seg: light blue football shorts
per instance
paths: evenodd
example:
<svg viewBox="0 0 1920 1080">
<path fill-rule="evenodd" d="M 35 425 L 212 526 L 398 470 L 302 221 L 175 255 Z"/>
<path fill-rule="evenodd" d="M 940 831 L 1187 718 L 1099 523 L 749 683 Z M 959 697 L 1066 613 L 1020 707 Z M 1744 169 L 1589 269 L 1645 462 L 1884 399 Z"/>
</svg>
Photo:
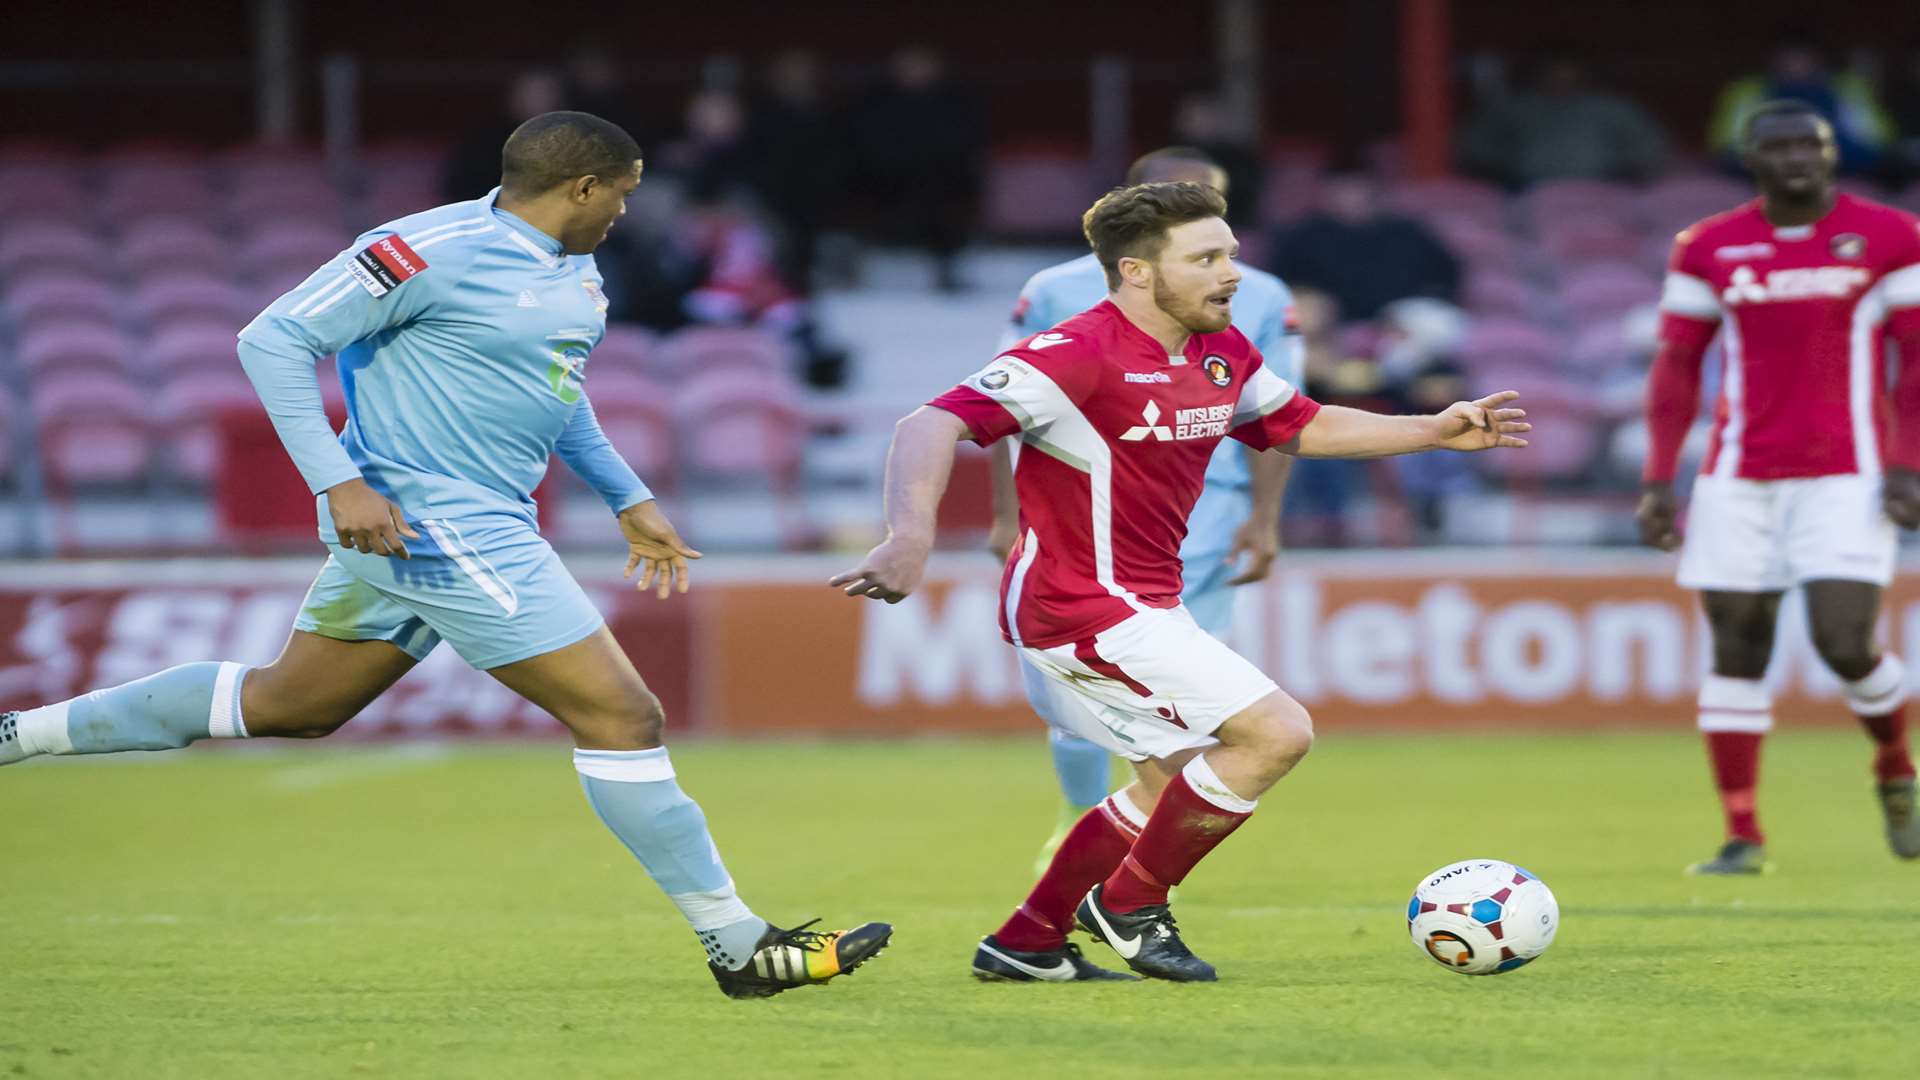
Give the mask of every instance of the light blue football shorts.
<svg viewBox="0 0 1920 1080">
<path fill-rule="evenodd" d="M 423 660 L 443 638 L 473 668 L 486 670 L 547 653 L 584 639 L 605 624 L 601 615 L 549 545 L 530 524 L 505 515 L 413 522 L 420 539 L 406 541 L 411 559 L 368 554 L 329 543 L 330 555 L 307 595 L 294 626 L 299 630 L 345 641 L 384 640 Z"/>
<path fill-rule="evenodd" d="M 1235 533 L 1247 519 L 1252 509 L 1251 493 L 1245 488 L 1208 484 L 1198 498 L 1189 519 L 1188 534 L 1180 553 L 1183 563 L 1182 601 L 1202 629 L 1216 638 L 1226 639 L 1232 631 L 1235 589 L 1226 583 L 1237 573 L 1237 564 L 1228 558 Z"/>
</svg>

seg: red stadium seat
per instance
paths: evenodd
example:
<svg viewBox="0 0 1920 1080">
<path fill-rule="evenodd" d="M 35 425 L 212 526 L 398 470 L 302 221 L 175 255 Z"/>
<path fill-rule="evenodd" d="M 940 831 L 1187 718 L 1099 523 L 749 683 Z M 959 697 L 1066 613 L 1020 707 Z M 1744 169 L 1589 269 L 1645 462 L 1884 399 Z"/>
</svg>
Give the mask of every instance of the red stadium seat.
<svg viewBox="0 0 1920 1080">
<path fill-rule="evenodd" d="M 1631 260 L 1640 255 L 1644 241 L 1641 233 L 1615 218 L 1597 214 L 1587 214 L 1557 218 L 1541 224 L 1536 231 L 1538 247 L 1559 263 L 1598 259 Z"/>
<path fill-rule="evenodd" d="M 770 486 L 779 533 L 789 547 L 807 537 L 803 501 L 799 496 L 801 467 L 811 427 L 809 412 L 802 406 L 800 385 L 791 380 L 743 379 L 731 372 L 708 372 L 689 377 L 674 403 L 682 473 L 716 484 Z"/>
<path fill-rule="evenodd" d="M 88 229 L 56 221 L 48 222 L 30 220 L 9 224 L 0 234 L 0 278 L 17 281 L 27 270 L 36 275 L 53 271 L 72 270 L 105 277 L 113 268 L 108 245 L 95 233 Z"/>
<path fill-rule="evenodd" d="M 113 220 L 123 221 L 144 217 L 167 215 L 205 215 L 215 207 L 214 192 L 203 169 L 192 166 L 170 165 L 131 166 L 108 172 L 104 209 Z"/>
<path fill-rule="evenodd" d="M 262 407 L 250 381 L 236 360 L 228 365 L 184 370 L 166 383 L 152 409 L 165 473 L 170 479 L 198 486 L 210 486 L 220 463 L 221 425 L 227 410 L 258 410 Z"/>
<path fill-rule="evenodd" d="M 189 319 L 230 319 L 236 331 L 257 312 L 251 294 L 225 279 L 206 274 L 177 274 L 148 278 L 135 286 L 129 309 L 129 314 L 152 332 L 165 322 Z"/>
<path fill-rule="evenodd" d="M 677 451 L 674 427 L 672 391 L 665 385 L 623 370 L 590 370 L 586 389 L 600 424 L 611 442 L 650 486 L 663 490 L 671 488 L 677 475 Z"/>
<path fill-rule="evenodd" d="M 1407 182 L 1392 188 L 1386 193 L 1389 204 L 1401 212 L 1426 219 L 1436 219 L 1444 215 L 1462 215 L 1474 217 L 1489 226 L 1497 228 L 1503 226 L 1506 216 L 1506 199 L 1497 188 L 1481 182 L 1457 178 L 1445 178 Z"/>
<path fill-rule="evenodd" d="M 608 325 L 603 339 L 591 352 L 590 371 L 595 375 L 611 372 L 621 372 L 639 375 L 647 374 L 658 343 L 658 337 L 644 328 L 633 324 L 612 323 Z"/>
<path fill-rule="evenodd" d="M 19 339 L 16 360 L 20 369 L 37 383 L 56 374 L 83 372 L 106 373 L 117 379 L 125 378 L 135 363 L 136 343 L 126 334 L 107 325 L 80 323 L 62 323 L 37 329 Z"/>
<path fill-rule="evenodd" d="M 1541 313 L 1542 296 L 1530 281 L 1516 274 L 1488 267 L 1479 267 L 1469 274 L 1462 289 L 1465 308 L 1477 315 L 1496 315 L 1522 319 L 1532 319 Z"/>
<path fill-rule="evenodd" d="M 52 493 L 61 497 L 81 488 L 127 488 L 143 482 L 150 459 L 149 395 L 119 376 L 103 371 L 49 372 L 34 383 L 30 405 L 39 431 L 41 460 Z"/>
<path fill-rule="evenodd" d="M 8 163 L 0 165 L 0 218 L 44 223 L 62 221 L 85 225 L 88 214 L 96 209 L 87 191 L 86 175 L 78 168 L 54 164 Z"/>
<path fill-rule="evenodd" d="M 1556 180 L 1539 183 L 1521 198 L 1527 217 L 1537 231 L 1562 218 L 1582 216 L 1606 217 L 1625 227 L 1632 227 L 1638 220 L 1638 190 L 1630 185 L 1593 180 Z"/>
<path fill-rule="evenodd" d="M 297 273 L 296 281 L 304 278 L 343 250 L 354 237 L 343 228 L 326 226 L 304 221 L 287 221 L 265 225 L 247 237 L 240 249 L 239 261 L 251 279 L 278 279 Z"/>
<path fill-rule="evenodd" d="M 137 353 L 136 369 L 143 377 L 162 378 L 178 373 L 212 370 L 239 370 L 235 327 L 230 320 L 204 319 L 181 319 L 167 324 L 149 337 Z"/>
<path fill-rule="evenodd" d="M 1489 316 L 1475 319 L 1460 350 L 1466 365 L 1476 371 L 1507 367 L 1527 367 L 1551 365 L 1560 347 L 1555 338 L 1532 323 L 1508 317 Z"/>
<path fill-rule="evenodd" d="M 683 379 L 714 370 L 737 369 L 752 373 L 762 373 L 784 378 L 793 375 L 796 363 L 792 348 L 784 341 L 763 331 L 743 328 L 691 327 L 677 332 L 659 343 L 648 364 L 649 373 L 660 378 Z"/>
<path fill-rule="evenodd" d="M 1754 198 L 1754 191 L 1749 185 L 1718 175 L 1698 175 L 1669 178 L 1655 183 L 1644 190 L 1639 199 L 1639 215 L 1650 231 L 1663 236 L 1668 243 L 1675 233 L 1702 218 L 1731 209 Z"/>
<path fill-rule="evenodd" d="M 1605 315 L 1617 315 L 1640 305 L 1657 303 L 1661 287 L 1658 279 L 1631 264 L 1611 263 L 1596 263 L 1576 267 L 1564 275 L 1560 282 L 1559 295 L 1563 308 L 1575 321 L 1590 322 Z"/>
<path fill-rule="evenodd" d="M 240 226 L 291 219 L 324 224 L 341 220 L 345 204 L 338 191 L 319 174 L 297 181 L 270 183 L 250 183 L 236 186 L 222 207 L 229 219 Z M 342 247 L 351 236 L 346 236 L 335 248 Z"/>
<path fill-rule="evenodd" d="M 123 230 L 117 253 L 119 268 L 135 279 L 188 269 L 204 272 L 216 272 L 233 265 L 233 243 L 196 217 L 149 217 L 130 222 Z"/>
<path fill-rule="evenodd" d="M 43 329 L 88 326 L 110 327 L 116 324 L 126 306 L 126 298 L 123 292 L 99 277 L 72 272 L 29 276 L 7 288 L 0 306 L 13 326 L 16 341 L 21 341 Z"/>
</svg>

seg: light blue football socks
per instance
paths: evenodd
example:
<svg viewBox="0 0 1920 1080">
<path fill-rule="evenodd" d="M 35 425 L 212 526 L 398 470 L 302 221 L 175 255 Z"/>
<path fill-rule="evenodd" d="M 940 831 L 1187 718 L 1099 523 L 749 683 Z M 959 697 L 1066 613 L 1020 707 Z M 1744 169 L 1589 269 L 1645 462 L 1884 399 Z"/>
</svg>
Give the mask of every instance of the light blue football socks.
<svg viewBox="0 0 1920 1080">
<path fill-rule="evenodd" d="M 746 965 L 769 926 L 740 900 L 708 829 L 702 809 L 679 788 L 666 747 L 634 751 L 574 750 L 574 761 L 588 802 L 608 828 L 622 841 L 693 927 L 713 963 L 735 971 Z"/>
<path fill-rule="evenodd" d="M 206 738 L 245 738 L 247 734 L 241 710 L 241 688 L 248 666 L 233 662 L 199 662 L 182 665 L 109 689 L 97 690 L 67 701 L 22 712 L 12 718 L 14 738 L 0 743 L 0 766 L 41 754 L 88 754 L 135 750 L 172 750 Z"/>
<path fill-rule="evenodd" d="M 1081 812 L 1100 803 L 1109 791 L 1111 774 L 1110 755 L 1107 750 L 1088 740 L 1050 728 L 1050 749 L 1055 770 L 1064 798 Z"/>
</svg>

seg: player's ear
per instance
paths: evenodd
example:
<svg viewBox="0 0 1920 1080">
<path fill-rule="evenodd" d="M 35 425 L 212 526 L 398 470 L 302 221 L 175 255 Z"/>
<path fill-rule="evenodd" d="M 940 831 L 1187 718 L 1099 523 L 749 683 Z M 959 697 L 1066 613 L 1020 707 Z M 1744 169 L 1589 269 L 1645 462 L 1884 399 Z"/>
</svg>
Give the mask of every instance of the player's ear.
<svg viewBox="0 0 1920 1080">
<path fill-rule="evenodd" d="M 1124 284 L 1145 288 L 1151 287 L 1151 263 L 1144 259 L 1123 255 L 1117 262 L 1116 267 Z"/>
<path fill-rule="evenodd" d="M 590 174 L 582 177 L 575 178 L 570 187 L 569 192 L 570 198 L 577 203 L 585 203 L 591 200 L 600 183 L 599 178 Z"/>
</svg>

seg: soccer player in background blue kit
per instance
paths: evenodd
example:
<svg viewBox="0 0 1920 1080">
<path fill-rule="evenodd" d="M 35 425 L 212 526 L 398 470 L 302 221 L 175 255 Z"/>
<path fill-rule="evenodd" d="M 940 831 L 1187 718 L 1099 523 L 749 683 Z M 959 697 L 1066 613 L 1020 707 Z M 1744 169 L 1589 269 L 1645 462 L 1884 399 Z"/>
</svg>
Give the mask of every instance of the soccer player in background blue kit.
<svg viewBox="0 0 1920 1080">
<path fill-rule="evenodd" d="M 208 738 L 324 736 L 338 729 L 444 640 L 464 659 L 558 718 L 575 736 L 574 762 L 589 804 L 687 918 L 706 950 L 712 974 L 729 997 L 762 997 L 848 973 L 886 945 L 892 927 L 877 922 L 834 933 L 773 928 L 739 899 L 698 806 L 679 789 L 662 739 L 662 708 L 537 527 L 532 492 L 555 453 L 590 484 L 614 513 L 630 549 L 626 574 L 663 599 L 688 587 L 689 548 L 599 427 L 582 382 L 592 347 L 604 336 L 606 303 L 591 252 L 604 240 L 641 178 L 640 148 L 619 126 L 581 112 L 550 112 L 526 121 L 504 144 L 502 186 L 483 198 L 414 214 L 370 231 L 240 331 L 239 357 L 318 504 L 322 540 L 332 548 L 278 660 L 255 670 L 233 662 L 193 663 L 61 703 L 0 717 L 0 766 L 38 755 L 170 749 Z M 314 363 L 337 350 L 350 419 L 337 438 L 325 417 Z"/>
<path fill-rule="evenodd" d="M 1186 581 L 1182 601 L 1202 628 L 1216 638 L 1231 639 L 1234 587 L 1266 578 L 1278 550 L 1281 502 L 1292 458 L 1282 454 L 1260 454 L 1229 440 L 1221 443 L 1205 475 L 1205 486 L 1189 520 L 1189 531 L 1180 551 Z M 1109 293 L 1105 272 L 1093 254 L 1037 271 L 1024 285 L 999 349 L 1004 350 L 1100 303 Z M 1234 324 L 1251 340 L 1277 374 L 1294 386 L 1304 386 L 1301 342 L 1290 320 L 1294 299 L 1276 276 L 1244 265 L 1234 304 Z M 1109 755 L 1098 746 L 1049 723 L 1048 731 L 1053 762 L 1065 801 L 1057 826 L 1040 851 L 1035 870 L 1041 873 L 1073 824 L 1107 797 L 1111 777 Z M 1126 184 L 1183 181 L 1201 182 L 1227 195 L 1226 172 L 1198 149 L 1170 146 L 1142 156 L 1129 167 Z M 1004 562 L 1018 534 L 1018 508 L 1014 492 L 1009 439 L 992 446 L 995 516 L 989 547 Z M 1045 718 L 1049 697 L 1044 677 L 1023 662 L 1022 675 L 1030 705 Z"/>
</svg>

